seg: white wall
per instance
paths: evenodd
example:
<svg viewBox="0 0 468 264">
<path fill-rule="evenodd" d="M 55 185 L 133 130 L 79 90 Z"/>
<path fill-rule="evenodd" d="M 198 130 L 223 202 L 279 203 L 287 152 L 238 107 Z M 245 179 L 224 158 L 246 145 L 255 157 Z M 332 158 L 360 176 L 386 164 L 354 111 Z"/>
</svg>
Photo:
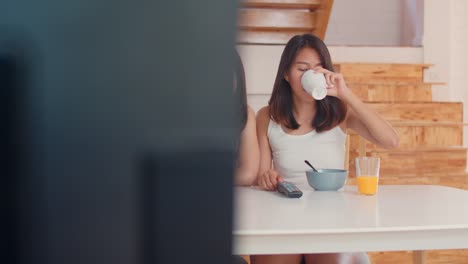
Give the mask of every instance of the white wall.
<svg viewBox="0 0 468 264">
<path fill-rule="evenodd" d="M 455 101 L 460 101 L 464 102 L 464 123 L 468 123 L 468 54 L 468 1 L 464 0 L 453 0 L 451 7 L 451 19 L 450 50 L 451 54 L 450 57 L 450 63 L 449 86 L 453 89 L 452 99 Z M 464 127 L 464 145 L 468 147 L 468 127 Z"/>
<path fill-rule="evenodd" d="M 464 0 L 425 0 L 424 27 L 425 27 L 423 40 L 424 50 L 424 62 L 436 65 L 427 71 L 425 76 L 428 81 L 441 82 L 445 84 L 433 86 L 433 101 L 455 101 L 464 103 L 464 122 L 468 124 L 468 92 L 466 87 L 468 83 L 468 41 L 468 1 Z M 465 146 L 468 146 L 468 127 L 464 127 L 464 134 L 463 141 Z"/>
<path fill-rule="evenodd" d="M 421 46 L 422 17 L 422 4 L 423 0 L 334 0 L 332 11 L 329 22 L 325 42 L 327 45 L 340 46 Z"/>
<path fill-rule="evenodd" d="M 446 83 L 442 85 L 433 85 L 433 100 L 438 101 L 452 101 L 453 97 L 453 92 L 449 84 L 450 78 L 449 76 L 451 67 L 450 62 L 451 58 L 450 54 L 451 30 L 451 10 L 452 0 L 441 1 L 439 0 L 425 0 L 424 21 L 424 35 L 423 39 L 424 53 L 424 63 L 433 64 L 433 67 L 425 72 L 425 82 L 435 82 Z"/>
<path fill-rule="evenodd" d="M 422 41 L 424 25 L 424 0 L 403 0 L 402 5 L 402 27 L 401 46 L 422 46 Z"/>
</svg>

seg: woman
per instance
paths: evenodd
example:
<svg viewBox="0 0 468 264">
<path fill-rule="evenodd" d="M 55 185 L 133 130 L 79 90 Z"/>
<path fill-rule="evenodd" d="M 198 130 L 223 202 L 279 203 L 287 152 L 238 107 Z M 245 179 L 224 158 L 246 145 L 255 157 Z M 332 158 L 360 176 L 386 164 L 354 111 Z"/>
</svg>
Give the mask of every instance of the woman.
<svg viewBox="0 0 468 264">
<path fill-rule="evenodd" d="M 248 186 L 253 185 L 256 179 L 258 173 L 259 159 L 259 150 L 257 138 L 255 114 L 253 110 L 247 104 L 246 85 L 244 69 L 241 59 L 237 52 L 235 53 L 234 87 L 234 97 L 238 99 L 237 111 L 240 118 L 240 128 L 239 130 L 240 134 L 239 141 L 237 145 L 237 153 L 236 168 L 234 180 L 235 185 Z"/>
<path fill-rule="evenodd" d="M 329 51 L 323 42 L 318 37 L 308 34 L 296 36 L 289 40 L 282 54 L 271 97 L 268 105 L 260 110 L 257 116 L 257 131 L 260 149 L 260 165 L 257 183 L 261 188 L 271 191 L 276 190 L 278 182 L 284 180 L 294 183 L 300 188 L 307 185 L 305 172 L 308 168 L 303 160 L 309 160 L 315 167 L 343 169 L 345 154 L 346 129 L 350 128 L 366 139 L 382 147 L 393 148 L 399 146 L 399 137 L 391 126 L 377 114 L 360 101 L 347 86 L 342 75 L 334 72 Z M 325 254 L 252 256 L 252 263 L 299 263 L 304 260 L 308 263 L 366 263 L 367 255 L 355 253 L 337 253 L 335 254 Z M 321 100 L 316 100 L 303 89 L 301 82 L 301 77 L 308 69 L 324 74 L 327 84 L 327 96 Z"/>
</svg>

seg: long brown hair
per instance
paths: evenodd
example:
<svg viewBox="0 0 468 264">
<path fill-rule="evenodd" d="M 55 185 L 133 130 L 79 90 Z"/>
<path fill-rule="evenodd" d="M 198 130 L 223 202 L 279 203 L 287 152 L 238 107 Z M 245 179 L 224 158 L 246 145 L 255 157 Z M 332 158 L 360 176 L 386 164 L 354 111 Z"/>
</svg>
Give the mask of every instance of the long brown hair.
<svg viewBox="0 0 468 264">
<path fill-rule="evenodd" d="M 247 103 L 246 86 L 246 82 L 245 73 L 243 65 L 241 58 L 236 50 L 234 50 L 234 87 L 233 94 L 237 101 L 236 109 L 236 113 L 239 117 L 240 125 L 240 131 L 244 130 L 247 120 Z"/>
<path fill-rule="evenodd" d="M 269 107 L 270 115 L 273 120 L 289 129 L 297 129 L 301 126 L 297 122 L 293 114 L 293 104 L 292 91 L 289 83 L 285 80 L 285 76 L 291 67 L 299 51 L 304 48 L 308 47 L 313 49 L 318 53 L 322 67 L 327 70 L 334 71 L 330 55 L 328 49 L 321 39 L 311 34 L 305 34 L 295 36 L 289 40 L 282 54 L 272 93 L 269 103 Z M 317 132 L 321 132 L 329 130 L 337 126 L 345 119 L 347 111 L 347 105 L 336 97 L 328 96 L 323 99 L 316 101 L 317 105 L 316 113 L 311 125 Z"/>
<path fill-rule="evenodd" d="M 233 53 L 234 57 L 234 76 L 233 95 L 235 99 L 235 113 L 237 117 L 238 133 L 234 140 L 234 148 L 236 153 L 235 166 L 236 167 L 240 166 L 239 155 L 239 151 L 241 134 L 245 127 L 247 122 L 248 116 L 247 96 L 246 89 L 246 82 L 245 73 L 242 61 L 240 56 L 235 49 Z"/>
</svg>

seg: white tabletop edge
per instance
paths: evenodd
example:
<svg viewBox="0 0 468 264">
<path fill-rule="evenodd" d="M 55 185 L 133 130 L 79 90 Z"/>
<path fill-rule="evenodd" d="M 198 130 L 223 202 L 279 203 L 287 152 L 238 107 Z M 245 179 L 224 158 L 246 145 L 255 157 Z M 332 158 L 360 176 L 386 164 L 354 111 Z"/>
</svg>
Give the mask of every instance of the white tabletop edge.
<svg viewBox="0 0 468 264">
<path fill-rule="evenodd" d="M 255 231 L 233 231 L 232 234 L 237 236 L 248 235 L 271 235 L 298 234 L 308 235 L 319 234 L 333 234 L 356 233 L 363 233 L 386 232 L 390 232 L 421 231 L 444 230 L 468 229 L 468 225 L 463 225 L 453 226 L 455 225 L 447 227 L 448 226 L 423 226 L 425 227 L 417 226 L 393 227 L 371 228 L 349 229 L 331 229 L 309 230 L 275 230 L 274 232 L 261 230 Z"/>
</svg>

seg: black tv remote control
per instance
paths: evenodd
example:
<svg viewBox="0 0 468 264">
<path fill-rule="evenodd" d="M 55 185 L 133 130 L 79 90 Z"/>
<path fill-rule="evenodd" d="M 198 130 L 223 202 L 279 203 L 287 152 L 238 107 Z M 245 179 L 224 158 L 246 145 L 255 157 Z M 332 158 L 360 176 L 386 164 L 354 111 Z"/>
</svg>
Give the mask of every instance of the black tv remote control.
<svg viewBox="0 0 468 264">
<path fill-rule="evenodd" d="M 277 186 L 279 192 L 290 198 L 297 198 L 301 197 L 303 193 L 302 192 L 299 188 L 292 183 L 283 181 L 284 182 L 279 182 Z"/>
</svg>

